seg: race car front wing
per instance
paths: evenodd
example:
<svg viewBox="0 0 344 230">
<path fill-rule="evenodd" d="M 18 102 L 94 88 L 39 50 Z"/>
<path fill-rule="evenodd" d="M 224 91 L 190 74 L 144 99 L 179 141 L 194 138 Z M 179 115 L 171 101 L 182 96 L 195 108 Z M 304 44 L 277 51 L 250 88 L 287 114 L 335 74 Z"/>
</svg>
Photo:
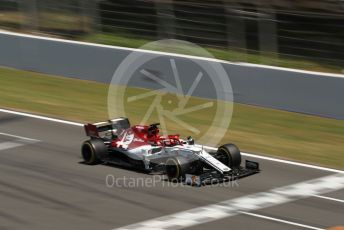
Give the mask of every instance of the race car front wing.
<svg viewBox="0 0 344 230">
<path fill-rule="evenodd" d="M 230 171 L 230 172 L 222 174 L 216 170 L 209 170 L 203 171 L 205 172 L 200 175 L 198 175 L 186 174 L 184 183 L 189 185 L 196 186 L 208 185 L 215 184 L 232 181 L 238 180 L 238 179 L 252 175 L 260 172 L 259 163 L 257 162 L 246 160 L 245 162 L 245 166 L 243 167 L 235 168 Z"/>
</svg>

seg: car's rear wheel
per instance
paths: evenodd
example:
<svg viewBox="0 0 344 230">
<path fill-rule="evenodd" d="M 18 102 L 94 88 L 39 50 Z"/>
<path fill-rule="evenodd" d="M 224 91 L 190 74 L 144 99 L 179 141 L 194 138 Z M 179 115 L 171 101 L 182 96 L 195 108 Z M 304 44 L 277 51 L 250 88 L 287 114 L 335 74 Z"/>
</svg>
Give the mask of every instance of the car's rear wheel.
<svg viewBox="0 0 344 230">
<path fill-rule="evenodd" d="M 181 157 L 175 157 L 171 158 L 168 158 L 165 164 L 166 164 L 166 173 L 170 181 L 174 181 L 176 182 L 181 180 L 185 178 L 185 174 L 186 174 L 190 167 L 190 165 L 186 159 Z"/>
<path fill-rule="evenodd" d="M 241 162 L 241 154 L 239 149 L 236 145 L 232 144 L 226 144 L 224 145 L 219 147 L 215 155 L 216 158 L 221 162 L 231 168 L 236 168 L 240 166 Z"/>
<path fill-rule="evenodd" d="M 84 162 L 86 164 L 92 165 L 101 163 L 102 159 L 106 156 L 107 152 L 107 148 L 103 141 L 99 139 L 90 139 L 92 140 L 85 141 L 82 145 L 81 151 Z"/>
</svg>

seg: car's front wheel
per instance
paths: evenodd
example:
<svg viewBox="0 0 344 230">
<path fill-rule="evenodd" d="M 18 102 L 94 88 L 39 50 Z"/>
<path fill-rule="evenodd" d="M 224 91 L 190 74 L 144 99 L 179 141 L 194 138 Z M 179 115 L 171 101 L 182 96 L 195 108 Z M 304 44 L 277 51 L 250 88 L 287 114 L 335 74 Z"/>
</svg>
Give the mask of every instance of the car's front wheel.
<svg viewBox="0 0 344 230">
<path fill-rule="evenodd" d="M 236 145 L 232 144 L 226 144 L 221 146 L 220 146 L 215 154 L 215 158 L 227 166 L 231 168 L 236 168 L 240 166 L 241 162 L 241 154 L 239 149 Z"/>
</svg>

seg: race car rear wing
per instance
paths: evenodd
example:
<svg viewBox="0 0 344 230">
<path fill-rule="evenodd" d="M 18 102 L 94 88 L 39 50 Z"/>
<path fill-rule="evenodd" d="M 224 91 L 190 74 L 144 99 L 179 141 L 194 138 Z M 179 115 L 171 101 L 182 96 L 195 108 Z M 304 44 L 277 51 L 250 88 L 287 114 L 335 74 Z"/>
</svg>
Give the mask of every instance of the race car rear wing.
<svg viewBox="0 0 344 230">
<path fill-rule="evenodd" d="M 99 134 L 95 125 L 88 123 L 89 124 L 85 124 L 84 127 L 85 132 L 86 136 L 93 137 L 98 137 L 99 135 Z"/>
<path fill-rule="evenodd" d="M 95 138 L 103 137 L 102 136 L 109 132 L 115 132 L 118 130 L 128 129 L 130 127 L 130 123 L 128 119 L 126 118 L 121 117 L 103 122 L 94 123 L 94 124 L 89 123 L 84 125 L 85 132 L 87 136 Z"/>
</svg>

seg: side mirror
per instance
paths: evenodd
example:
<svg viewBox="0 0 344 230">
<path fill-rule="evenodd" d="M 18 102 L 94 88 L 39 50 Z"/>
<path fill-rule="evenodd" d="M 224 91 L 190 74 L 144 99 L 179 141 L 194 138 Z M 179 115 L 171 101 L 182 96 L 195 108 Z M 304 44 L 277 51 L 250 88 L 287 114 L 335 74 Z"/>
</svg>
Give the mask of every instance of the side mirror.
<svg viewBox="0 0 344 230">
<path fill-rule="evenodd" d="M 194 145 L 194 139 L 190 136 L 188 136 L 187 139 L 187 143 L 190 145 Z"/>
</svg>

